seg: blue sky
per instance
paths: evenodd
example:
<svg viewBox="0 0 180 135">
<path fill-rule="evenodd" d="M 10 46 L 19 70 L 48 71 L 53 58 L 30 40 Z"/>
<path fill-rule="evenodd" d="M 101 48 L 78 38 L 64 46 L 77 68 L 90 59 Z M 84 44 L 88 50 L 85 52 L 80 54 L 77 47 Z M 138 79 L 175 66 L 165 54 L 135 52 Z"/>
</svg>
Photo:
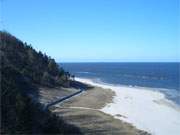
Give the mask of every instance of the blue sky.
<svg viewBox="0 0 180 135">
<path fill-rule="evenodd" d="M 179 6 L 178 0 L 3 0 L 1 8 L 1 20 L 4 20 L 1 24 L 1 29 L 5 29 L 22 40 L 32 44 L 32 46 L 36 49 L 46 53 L 54 58 L 59 62 L 88 62 L 92 61 L 97 62 L 101 61 L 106 62 L 146 62 L 159 61 L 163 62 L 168 61 L 180 61 L 180 48 L 178 48 L 180 39 L 178 38 Z"/>
</svg>

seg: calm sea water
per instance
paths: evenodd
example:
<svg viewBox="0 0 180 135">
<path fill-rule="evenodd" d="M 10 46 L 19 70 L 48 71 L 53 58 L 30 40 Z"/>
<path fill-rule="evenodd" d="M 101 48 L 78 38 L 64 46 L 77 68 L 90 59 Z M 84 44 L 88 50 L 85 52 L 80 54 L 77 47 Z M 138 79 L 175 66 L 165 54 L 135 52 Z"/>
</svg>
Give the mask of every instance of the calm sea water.
<svg viewBox="0 0 180 135">
<path fill-rule="evenodd" d="M 174 101 L 180 104 L 180 98 L 178 94 L 180 94 L 180 63 L 61 63 L 63 64 L 59 64 L 67 71 L 68 71 L 73 74 L 77 77 L 93 79 L 95 81 L 111 84 L 116 85 L 122 85 L 135 86 L 146 87 L 161 88 L 166 95 Z"/>
</svg>

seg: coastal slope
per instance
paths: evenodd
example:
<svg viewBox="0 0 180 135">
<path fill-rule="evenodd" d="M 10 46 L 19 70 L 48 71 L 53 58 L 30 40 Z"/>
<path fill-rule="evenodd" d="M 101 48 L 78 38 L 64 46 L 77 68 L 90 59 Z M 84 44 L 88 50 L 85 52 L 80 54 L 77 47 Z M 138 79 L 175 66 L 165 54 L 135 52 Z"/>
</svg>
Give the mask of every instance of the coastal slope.
<svg viewBox="0 0 180 135">
<path fill-rule="evenodd" d="M 80 129 L 73 125 L 69 124 L 64 121 L 59 117 L 47 110 L 45 112 L 43 109 L 43 105 L 39 103 L 36 99 L 39 95 L 39 87 L 50 87 L 48 88 L 57 87 L 69 87 L 69 74 L 59 67 L 55 60 L 46 55 L 41 52 L 37 52 L 31 45 L 28 45 L 7 32 L 0 31 L 0 79 L 1 87 L 0 91 L 1 95 L 1 119 L 0 134 L 70 134 L 74 133 L 77 134 L 81 134 Z"/>
</svg>

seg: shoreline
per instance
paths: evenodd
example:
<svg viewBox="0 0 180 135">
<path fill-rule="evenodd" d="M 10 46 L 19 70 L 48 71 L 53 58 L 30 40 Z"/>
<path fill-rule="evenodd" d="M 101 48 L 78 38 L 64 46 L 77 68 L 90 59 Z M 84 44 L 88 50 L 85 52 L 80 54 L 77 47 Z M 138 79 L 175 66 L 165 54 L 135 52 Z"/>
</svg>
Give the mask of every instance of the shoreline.
<svg viewBox="0 0 180 135">
<path fill-rule="evenodd" d="M 104 112 L 100 110 L 112 102 L 115 95 L 115 94 L 112 90 L 108 89 L 103 89 L 103 88 L 90 85 L 87 86 L 91 87 L 80 94 L 80 95 L 72 97 L 72 98 L 65 101 L 61 103 L 59 103 L 49 108 L 51 112 L 52 112 L 59 116 L 67 122 L 67 123 L 75 125 L 77 127 L 79 127 L 83 134 L 103 134 L 132 135 L 138 134 L 139 135 L 149 135 L 149 133 L 143 130 L 140 130 L 134 127 L 133 125 L 118 119 L 116 119 L 111 115 Z M 125 116 L 120 116 L 123 117 Z"/>
<path fill-rule="evenodd" d="M 180 124 L 180 107 L 171 101 L 166 98 L 164 94 L 158 91 L 153 90 L 154 88 L 151 91 L 151 88 L 144 88 L 120 86 L 115 86 L 106 84 L 96 83 L 89 79 L 76 78 L 77 81 L 94 86 L 100 87 L 104 89 L 111 89 L 114 93 L 115 91 L 115 95 L 113 99 L 113 103 L 109 103 L 104 107 L 100 110 L 105 113 L 113 116 L 114 118 L 122 120 L 131 124 L 137 128 L 138 129 L 146 131 L 152 134 L 159 135 L 178 135 L 180 132 L 180 128 L 179 130 Z"/>
</svg>

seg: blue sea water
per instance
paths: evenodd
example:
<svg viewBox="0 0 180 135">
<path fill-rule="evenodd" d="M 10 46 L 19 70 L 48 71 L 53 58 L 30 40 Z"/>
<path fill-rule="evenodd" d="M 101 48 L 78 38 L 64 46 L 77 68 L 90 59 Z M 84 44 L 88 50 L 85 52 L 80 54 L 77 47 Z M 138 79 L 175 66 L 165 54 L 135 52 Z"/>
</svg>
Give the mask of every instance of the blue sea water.
<svg viewBox="0 0 180 135">
<path fill-rule="evenodd" d="M 165 93 L 168 98 L 171 99 L 180 105 L 180 63 L 63 63 L 59 65 L 64 68 L 64 69 L 77 77 L 86 78 L 109 84 L 116 85 L 120 85 L 135 86 L 144 87 L 157 88 L 157 90 L 161 90 L 164 94 Z"/>
</svg>

